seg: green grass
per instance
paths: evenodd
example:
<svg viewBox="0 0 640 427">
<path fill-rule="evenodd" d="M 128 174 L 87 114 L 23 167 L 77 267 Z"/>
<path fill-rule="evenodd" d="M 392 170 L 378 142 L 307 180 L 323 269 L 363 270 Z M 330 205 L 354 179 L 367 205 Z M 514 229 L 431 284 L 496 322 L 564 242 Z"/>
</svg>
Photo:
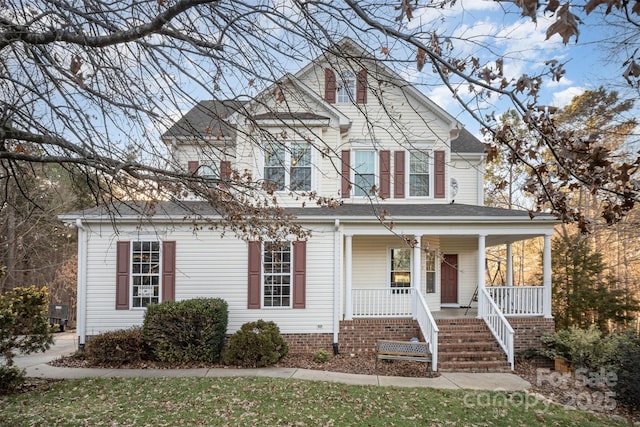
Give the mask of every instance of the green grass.
<svg viewBox="0 0 640 427">
<path fill-rule="evenodd" d="M 262 378 L 189 378 L 167 379 L 117 379 L 68 380 L 52 383 L 47 389 L 0 397 L 0 425 L 15 426 L 190 426 L 194 425 L 215 426 L 279 426 L 284 425 L 307 426 L 406 426 L 423 425 L 460 426 L 464 425 L 485 426 L 523 426 L 536 425 L 559 426 L 603 426 L 617 425 L 610 419 L 601 419 L 582 411 L 565 409 L 554 405 L 547 406 L 521 393 L 478 392 L 419 388 L 399 388 L 368 386 L 355 386 L 333 383 Z"/>
</svg>

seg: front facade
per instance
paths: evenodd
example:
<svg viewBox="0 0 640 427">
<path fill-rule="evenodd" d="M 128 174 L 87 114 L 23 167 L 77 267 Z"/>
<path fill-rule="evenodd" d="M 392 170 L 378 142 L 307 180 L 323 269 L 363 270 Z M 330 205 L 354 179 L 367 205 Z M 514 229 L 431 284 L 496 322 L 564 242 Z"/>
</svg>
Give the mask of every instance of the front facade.
<svg viewBox="0 0 640 427">
<path fill-rule="evenodd" d="M 241 239 L 202 227 L 196 232 L 187 212 L 195 209 L 203 219 L 219 216 L 209 205 L 189 196 L 179 203 L 161 202 L 153 205 L 153 215 L 142 216 L 124 206 L 118 210 L 116 235 L 111 219 L 101 208 L 62 216 L 79 228 L 78 332 L 81 345 L 89 335 L 141 324 L 147 304 L 198 297 L 219 297 L 229 302 L 229 334 L 248 321 L 262 319 L 276 322 L 293 349 L 314 351 L 321 347 L 333 347 L 334 351 L 373 351 L 375 335 L 367 339 L 354 337 L 355 323 L 377 325 L 377 338 L 407 338 L 417 335 L 431 344 L 437 370 L 438 328 L 432 316 L 446 308 L 477 307 L 477 317 L 485 321 L 512 362 L 514 343 L 508 317 L 551 319 L 550 239 L 557 221 L 550 215 L 483 207 L 484 146 L 465 130 L 451 116 L 347 39 L 339 45 L 359 59 L 346 62 L 328 52 L 294 75 L 288 75 L 250 102 L 204 101 L 196 106 L 162 136 L 172 153 L 171 167 L 217 181 L 240 171 L 250 171 L 310 233 L 308 240 Z M 513 241 L 544 237 L 542 282 L 525 286 L 485 287 L 485 250 L 490 246 L 506 245 L 508 255 Z M 313 193 L 332 201 L 332 207 L 304 206 L 301 202 Z"/>
</svg>

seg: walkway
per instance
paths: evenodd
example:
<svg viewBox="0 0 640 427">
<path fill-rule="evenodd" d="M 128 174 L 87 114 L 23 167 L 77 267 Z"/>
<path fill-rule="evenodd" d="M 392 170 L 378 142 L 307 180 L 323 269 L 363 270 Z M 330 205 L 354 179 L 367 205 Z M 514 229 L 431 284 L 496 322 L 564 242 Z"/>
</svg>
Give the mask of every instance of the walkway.
<svg viewBox="0 0 640 427">
<path fill-rule="evenodd" d="M 62 356 L 71 354 L 77 350 L 77 338 L 73 332 L 56 333 L 54 346 L 46 352 L 19 356 L 15 358 L 16 365 L 26 369 L 28 377 L 63 379 L 104 377 L 143 377 L 148 378 L 171 377 L 227 377 L 252 376 L 320 381 L 338 382 L 347 384 L 407 387 L 423 387 L 445 389 L 457 389 L 511 391 L 522 391 L 530 388 L 530 383 L 516 375 L 508 373 L 442 373 L 437 378 L 416 378 L 353 374 L 295 368 L 267 368 L 249 369 L 227 368 L 163 369 L 120 369 L 98 368 L 69 368 L 49 366 L 47 363 Z"/>
</svg>

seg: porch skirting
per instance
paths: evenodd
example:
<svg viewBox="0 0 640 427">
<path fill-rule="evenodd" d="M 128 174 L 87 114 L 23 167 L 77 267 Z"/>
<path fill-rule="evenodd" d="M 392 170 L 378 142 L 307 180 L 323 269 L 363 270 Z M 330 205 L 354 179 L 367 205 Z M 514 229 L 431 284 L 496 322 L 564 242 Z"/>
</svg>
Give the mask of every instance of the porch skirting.
<svg viewBox="0 0 640 427">
<path fill-rule="evenodd" d="M 407 340 L 416 337 L 423 341 L 419 326 L 416 320 L 408 318 L 370 318 L 368 319 L 362 319 L 346 320 L 340 321 L 339 348 L 341 354 L 375 352 L 377 340 Z"/>
<path fill-rule="evenodd" d="M 516 357 L 528 350 L 538 350 L 545 347 L 541 339 L 543 335 L 555 333 L 555 324 L 553 318 L 535 317 L 506 317 L 514 330 L 514 350 Z M 535 357 L 532 361 L 537 365 L 544 367 L 553 367 L 553 361 L 542 357 Z"/>
</svg>

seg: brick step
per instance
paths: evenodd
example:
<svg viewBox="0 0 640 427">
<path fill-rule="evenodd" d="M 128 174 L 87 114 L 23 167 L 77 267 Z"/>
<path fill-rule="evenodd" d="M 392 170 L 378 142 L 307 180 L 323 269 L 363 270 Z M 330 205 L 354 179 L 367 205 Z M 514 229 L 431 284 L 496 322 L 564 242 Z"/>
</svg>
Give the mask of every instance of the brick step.
<svg viewBox="0 0 640 427">
<path fill-rule="evenodd" d="M 442 352 L 438 351 L 438 362 L 453 362 L 462 361 L 466 362 L 485 361 L 505 361 L 506 357 L 503 352 L 493 351 L 478 352 L 470 351 L 446 352 Z"/>
<path fill-rule="evenodd" d="M 456 342 L 444 341 L 440 340 L 438 347 L 439 352 L 475 351 L 477 352 L 490 351 L 501 351 L 499 345 L 494 341 L 486 341 L 464 342 Z"/>
<path fill-rule="evenodd" d="M 495 342 L 495 338 L 490 334 L 439 334 L 438 337 L 440 343 L 466 343 L 489 342 Z"/>
<path fill-rule="evenodd" d="M 507 361 L 455 361 L 451 362 L 438 362 L 438 370 L 442 372 L 478 372 L 476 373 L 485 372 L 511 372 L 510 366 Z"/>
</svg>

